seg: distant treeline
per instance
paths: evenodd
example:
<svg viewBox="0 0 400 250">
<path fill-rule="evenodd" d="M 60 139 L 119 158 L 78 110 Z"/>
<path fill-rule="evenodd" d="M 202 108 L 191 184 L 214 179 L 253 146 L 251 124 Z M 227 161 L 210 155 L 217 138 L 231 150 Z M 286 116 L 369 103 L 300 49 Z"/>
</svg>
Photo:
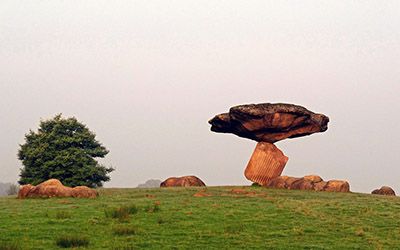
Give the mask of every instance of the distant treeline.
<svg viewBox="0 0 400 250">
<path fill-rule="evenodd" d="M 12 184 L 10 183 L 1 183 L 0 181 L 0 196 L 3 196 L 8 195 L 7 192 Z"/>
</svg>

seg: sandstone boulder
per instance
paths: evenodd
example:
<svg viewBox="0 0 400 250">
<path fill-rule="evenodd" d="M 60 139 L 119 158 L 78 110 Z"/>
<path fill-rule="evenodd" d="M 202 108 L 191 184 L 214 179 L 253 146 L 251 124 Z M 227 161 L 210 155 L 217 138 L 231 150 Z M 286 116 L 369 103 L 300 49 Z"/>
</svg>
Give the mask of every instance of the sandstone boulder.
<svg viewBox="0 0 400 250">
<path fill-rule="evenodd" d="M 290 104 L 277 103 L 279 104 L 264 103 L 262 104 L 253 104 L 236 106 L 231 108 L 229 113 L 219 114 L 209 121 L 212 131 L 222 133 L 232 133 L 238 136 L 254 140 L 272 143 L 288 138 L 294 138 L 309 135 L 314 133 L 326 131 L 329 118 L 322 114 L 317 114 L 312 112 L 301 106 Z"/>
<path fill-rule="evenodd" d="M 328 181 L 323 190 L 323 191 L 334 192 L 350 192 L 350 186 L 348 182 L 347 181 L 339 180 L 332 180 Z"/>
<path fill-rule="evenodd" d="M 67 197 L 88 198 L 93 198 L 97 197 L 97 192 L 93 189 L 91 189 L 85 186 L 80 186 L 73 188 L 67 187 L 62 184 L 59 180 L 55 179 L 51 179 L 35 186 L 29 184 L 21 186 L 20 190 L 18 194 L 18 198 L 26 198 L 41 197 L 45 198 L 52 197 Z"/>
<path fill-rule="evenodd" d="M 383 186 L 379 189 L 373 190 L 372 193 L 373 194 L 381 195 L 394 196 L 396 195 L 394 190 L 390 187 L 386 186 Z"/>
<path fill-rule="evenodd" d="M 323 181 L 323 180 L 320 176 L 314 175 L 306 175 L 308 176 L 304 176 L 303 179 L 309 181 L 314 182 L 312 183 L 317 183 Z"/>
<path fill-rule="evenodd" d="M 314 183 L 312 181 L 302 178 L 300 178 L 300 179 L 294 182 L 290 185 L 289 184 L 288 189 L 299 190 L 314 190 Z"/>
<path fill-rule="evenodd" d="M 24 198 L 27 197 L 29 193 L 34 186 L 30 184 L 26 184 L 28 185 L 24 185 L 20 186 L 19 193 L 18 191 L 18 196 L 16 197 L 20 198 Z"/>
<path fill-rule="evenodd" d="M 265 185 L 268 181 L 281 175 L 282 172 L 288 160 L 288 158 L 273 144 L 265 142 L 259 142 L 256 147 L 244 173 L 246 178 L 261 185 Z"/>
<path fill-rule="evenodd" d="M 180 177 L 170 177 L 160 184 L 160 187 L 182 187 L 201 186 L 206 186 L 204 182 L 202 180 L 195 176 L 184 176 Z"/>
</svg>

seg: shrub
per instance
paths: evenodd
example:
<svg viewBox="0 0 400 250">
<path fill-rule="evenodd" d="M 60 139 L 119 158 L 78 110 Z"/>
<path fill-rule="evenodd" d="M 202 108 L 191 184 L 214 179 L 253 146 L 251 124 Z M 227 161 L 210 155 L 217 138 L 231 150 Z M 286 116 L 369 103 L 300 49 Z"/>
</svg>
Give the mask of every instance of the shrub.
<svg viewBox="0 0 400 250">
<path fill-rule="evenodd" d="M 138 249 L 132 246 L 125 246 L 123 247 L 115 247 L 111 249 L 114 250 L 131 250 Z"/>
<path fill-rule="evenodd" d="M 131 214 L 136 214 L 138 211 L 137 207 L 134 205 L 127 205 L 129 206 L 124 206 L 117 208 L 110 208 L 105 210 L 105 215 L 108 219 L 109 218 L 124 220 L 128 219 Z"/>
<path fill-rule="evenodd" d="M 230 234 L 236 234 L 241 232 L 244 231 L 244 226 L 241 224 L 237 225 L 229 225 L 224 228 L 225 233 Z"/>
<path fill-rule="evenodd" d="M 137 233 L 137 229 L 131 226 L 116 226 L 118 227 L 114 227 L 113 230 L 114 234 L 117 235 L 123 236 L 124 235 L 135 235 Z"/>
<path fill-rule="evenodd" d="M 0 250 L 18 250 L 22 249 L 22 248 L 18 242 L 6 242 L 0 241 Z"/>
<path fill-rule="evenodd" d="M 57 211 L 56 216 L 55 214 L 56 219 L 67 219 L 72 217 L 70 212 L 63 210 L 59 211 Z"/>
<path fill-rule="evenodd" d="M 145 212 L 146 211 L 150 213 L 152 213 L 159 212 L 161 210 L 159 205 L 157 204 L 153 204 L 155 205 L 148 206 L 145 208 Z"/>
<path fill-rule="evenodd" d="M 63 248 L 70 248 L 81 247 L 85 247 L 89 245 L 89 240 L 86 236 L 76 235 L 63 235 L 65 236 L 61 236 L 56 239 L 56 245 Z"/>
</svg>

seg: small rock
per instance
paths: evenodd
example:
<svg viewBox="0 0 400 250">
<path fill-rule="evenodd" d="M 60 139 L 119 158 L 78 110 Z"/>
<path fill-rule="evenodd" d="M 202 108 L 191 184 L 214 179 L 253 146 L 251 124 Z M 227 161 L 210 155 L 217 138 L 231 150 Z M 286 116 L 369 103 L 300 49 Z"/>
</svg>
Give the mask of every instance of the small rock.
<svg viewBox="0 0 400 250">
<path fill-rule="evenodd" d="M 201 186 L 206 186 L 204 182 L 199 178 L 195 176 L 184 176 L 180 177 L 170 177 L 160 184 L 160 187 L 182 187 Z"/>
<path fill-rule="evenodd" d="M 373 189 L 372 194 L 383 195 L 392 196 L 396 196 L 395 192 L 391 187 L 385 186 L 383 186 L 379 189 L 374 190 Z"/>
</svg>

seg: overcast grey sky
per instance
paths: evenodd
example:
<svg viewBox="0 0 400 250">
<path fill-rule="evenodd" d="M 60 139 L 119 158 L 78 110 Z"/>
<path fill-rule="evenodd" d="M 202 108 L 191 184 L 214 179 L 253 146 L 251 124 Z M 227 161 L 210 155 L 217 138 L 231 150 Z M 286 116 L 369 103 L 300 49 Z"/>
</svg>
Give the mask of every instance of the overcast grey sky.
<svg viewBox="0 0 400 250">
<path fill-rule="evenodd" d="M 244 178 L 243 172 L 256 143 L 233 135 L 210 133 L 207 121 L 216 114 L 228 111 L 229 107 L 240 104 L 268 102 L 284 102 L 302 105 L 311 110 L 328 115 L 331 121 L 327 132 L 276 143 L 290 159 L 283 174 L 294 176 L 317 174 L 326 179 L 347 179 L 353 191 L 368 192 L 382 185 L 390 185 L 400 194 L 400 1 L 213 1 L 184 0 L 178 1 L 99 1 L 29 1 L 1 0 L 0 6 L 0 181 L 13 183 L 17 180 L 21 164 L 16 157 L 18 147 L 28 129 L 37 129 L 40 118 L 50 118 L 59 113 L 76 117 L 96 133 L 98 139 L 111 151 L 103 162 L 116 168 L 108 187 L 134 187 L 150 178 L 164 179 L 170 176 L 196 174 L 209 185 L 231 185 L 251 184 Z"/>
</svg>

